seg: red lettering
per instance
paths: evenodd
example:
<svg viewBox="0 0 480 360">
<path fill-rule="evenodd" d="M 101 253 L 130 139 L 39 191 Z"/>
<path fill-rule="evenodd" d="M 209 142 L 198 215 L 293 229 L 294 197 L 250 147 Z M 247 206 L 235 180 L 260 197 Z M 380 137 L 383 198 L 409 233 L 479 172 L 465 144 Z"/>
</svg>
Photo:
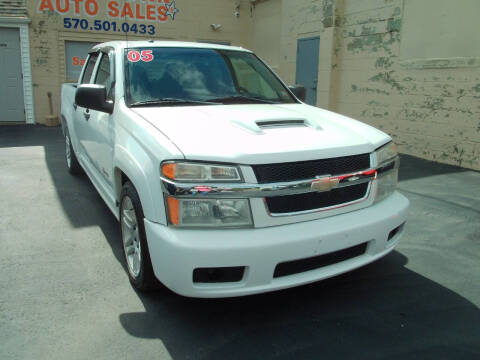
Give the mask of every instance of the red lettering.
<svg viewBox="0 0 480 360">
<path fill-rule="evenodd" d="M 51 2 L 51 0 L 42 0 L 39 6 L 38 10 L 40 11 L 44 11 L 46 9 L 52 11 L 54 11 L 54 8 Z"/>
<path fill-rule="evenodd" d="M 80 3 L 84 0 L 74 0 L 75 4 L 75 14 L 78 14 L 76 15 L 80 14 Z"/>
<path fill-rule="evenodd" d="M 168 17 L 166 14 L 167 12 L 167 7 L 163 5 L 159 7 L 158 10 L 159 15 L 158 18 L 161 21 L 166 21 Z"/>
<path fill-rule="evenodd" d="M 75 66 L 82 66 L 84 65 L 86 60 L 85 58 L 81 58 L 77 56 L 74 56 L 72 59 L 72 64 Z"/>
<path fill-rule="evenodd" d="M 111 1 L 108 3 L 108 7 L 110 10 L 108 13 L 109 16 L 114 17 L 118 17 L 119 13 L 119 8 L 118 10 L 119 5 L 117 1 Z"/>
<path fill-rule="evenodd" d="M 141 6 L 140 4 L 136 4 L 136 19 L 145 19 L 145 16 L 142 16 L 141 13 Z"/>
<path fill-rule="evenodd" d="M 142 51 L 141 52 L 141 60 L 145 62 L 151 62 L 154 58 L 153 53 L 152 55 L 152 50 L 144 50 Z"/>
<path fill-rule="evenodd" d="M 121 17 L 126 17 L 128 15 L 132 20 L 134 17 L 134 15 L 131 7 L 129 3 L 128 2 L 124 4 L 121 14 Z"/>
<path fill-rule="evenodd" d="M 86 0 L 85 6 L 85 10 L 87 13 L 87 14 L 92 16 L 97 15 L 98 11 L 98 3 L 95 1 L 97 0 Z M 92 6 L 93 4 L 93 8 L 92 10 Z"/>
<path fill-rule="evenodd" d="M 56 7 L 57 11 L 61 13 L 65 13 L 69 11 L 70 0 L 56 0 Z M 62 3 L 64 3 L 64 7 L 62 9 Z"/>
<path fill-rule="evenodd" d="M 141 55 L 138 51 L 134 50 L 132 50 L 128 52 L 127 57 L 130 62 L 136 62 L 140 61 L 141 57 Z"/>
<path fill-rule="evenodd" d="M 146 5 L 146 16 L 148 20 L 156 20 L 155 15 L 155 5 L 154 5 L 148 4 L 150 5 Z"/>
</svg>

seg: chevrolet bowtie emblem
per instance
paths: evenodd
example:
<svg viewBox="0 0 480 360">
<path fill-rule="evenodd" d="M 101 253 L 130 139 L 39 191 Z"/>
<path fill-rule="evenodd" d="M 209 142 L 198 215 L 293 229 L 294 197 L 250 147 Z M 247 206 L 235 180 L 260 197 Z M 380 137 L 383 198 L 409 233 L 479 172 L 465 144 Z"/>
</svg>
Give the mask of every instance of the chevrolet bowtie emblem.
<svg viewBox="0 0 480 360">
<path fill-rule="evenodd" d="M 312 181 L 311 186 L 311 190 L 313 191 L 320 192 L 324 192 L 329 191 L 337 187 L 339 183 L 340 180 L 337 178 L 333 178 L 329 176 L 325 176 L 327 177 L 322 177 Z"/>
</svg>

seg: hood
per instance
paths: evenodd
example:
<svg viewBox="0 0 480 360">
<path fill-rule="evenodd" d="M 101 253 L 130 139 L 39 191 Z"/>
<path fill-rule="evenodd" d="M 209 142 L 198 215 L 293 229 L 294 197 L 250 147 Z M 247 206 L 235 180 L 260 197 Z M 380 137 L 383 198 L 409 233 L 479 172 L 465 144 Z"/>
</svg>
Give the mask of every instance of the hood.
<svg viewBox="0 0 480 360">
<path fill-rule="evenodd" d="M 132 110 L 156 127 L 172 141 L 182 152 L 186 159 L 244 164 L 257 164 L 311 160 L 351 155 L 371 152 L 391 139 L 388 135 L 370 126 L 344 116 L 325 110 L 303 104 L 251 104 L 247 105 L 231 105 L 156 107 L 134 108 Z"/>
</svg>

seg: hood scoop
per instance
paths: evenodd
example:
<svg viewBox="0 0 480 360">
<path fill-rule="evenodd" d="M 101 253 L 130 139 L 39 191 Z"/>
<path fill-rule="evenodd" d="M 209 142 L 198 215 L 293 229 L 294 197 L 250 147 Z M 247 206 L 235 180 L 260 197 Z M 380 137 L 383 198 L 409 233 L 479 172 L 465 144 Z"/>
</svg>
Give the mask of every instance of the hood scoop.
<svg viewBox="0 0 480 360">
<path fill-rule="evenodd" d="M 292 128 L 307 127 L 311 128 L 314 130 L 322 130 L 320 125 L 314 121 L 309 120 L 300 118 L 294 119 L 267 119 L 252 121 L 248 121 L 232 120 L 232 123 L 245 129 L 253 133 L 258 134 L 262 134 L 265 132 L 263 130 Z"/>
<path fill-rule="evenodd" d="M 257 126 L 261 129 L 285 128 L 302 127 L 309 127 L 315 130 L 323 130 L 316 122 L 309 120 L 301 118 L 297 118 L 295 119 L 273 119 L 259 120 L 255 122 Z"/>
<path fill-rule="evenodd" d="M 262 129 L 276 128 L 281 127 L 296 127 L 307 126 L 305 119 L 294 119 L 290 120 L 268 120 L 256 121 L 257 126 Z"/>
</svg>

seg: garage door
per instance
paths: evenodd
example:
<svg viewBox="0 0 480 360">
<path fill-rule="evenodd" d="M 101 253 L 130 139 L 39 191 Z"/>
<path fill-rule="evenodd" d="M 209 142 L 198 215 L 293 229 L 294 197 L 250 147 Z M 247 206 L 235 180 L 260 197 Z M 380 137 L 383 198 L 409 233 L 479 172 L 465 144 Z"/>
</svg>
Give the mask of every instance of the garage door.
<svg viewBox="0 0 480 360">
<path fill-rule="evenodd" d="M 0 28 L 0 109 L 2 109 L 0 113 L 0 122 L 24 122 L 25 120 L 22 71 L 21 66 L 20 39 L 18 29 Z"/>
</svg>

